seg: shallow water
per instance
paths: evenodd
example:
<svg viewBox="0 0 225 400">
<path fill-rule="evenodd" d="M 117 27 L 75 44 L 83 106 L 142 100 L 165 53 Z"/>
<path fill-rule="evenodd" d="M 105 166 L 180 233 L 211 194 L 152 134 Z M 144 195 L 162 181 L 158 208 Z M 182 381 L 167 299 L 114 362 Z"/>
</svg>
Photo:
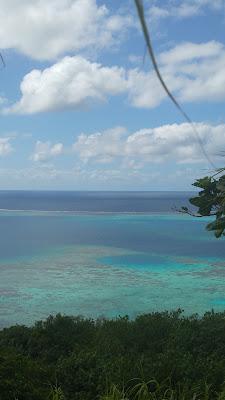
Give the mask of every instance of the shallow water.
<svg viewBox="0 0 225 400">
<path fill-rule="evenodd" d="M 206 220 L 178 214 L 115 214 L 98 214 L 66 212 L 1 211 L 0 216 L 0 327 L 18 323 L 29 324 L 52 313 L 81 314 L 87 316 L 112 316 L 129 314 L 132 318 L 138 313 L 159 310 L 183 308 L 186 313 L 202 313 L 213 308 L 217 310 L 225 310 L 225 248 L 223 239 L 216 240 L 213 235 L 205 230 Z"/>
</svg>

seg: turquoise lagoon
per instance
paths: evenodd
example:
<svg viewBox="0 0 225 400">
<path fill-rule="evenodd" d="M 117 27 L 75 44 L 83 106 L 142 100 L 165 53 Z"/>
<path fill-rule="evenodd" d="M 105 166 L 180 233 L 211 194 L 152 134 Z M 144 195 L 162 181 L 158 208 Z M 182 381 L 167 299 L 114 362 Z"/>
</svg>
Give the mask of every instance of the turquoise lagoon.
<svg viewBox="0 0 225 400">
<path fill-rule="evenodd" d="M 215 239 L 213 235 L 205 230 L 207 219 L 201 219 L 174 213 L 89 213 L 25 211 L 0 211 L 0 327 L 8 326 L 17 323 L 30 324 L 37 320 L 59 312 L 71 315 L 81 315 L 91 317 L 113 317 L 127 314 L 131 317 L 143 312 L 182 309 L 188 314 L 204 312 L 213 309 L 219 311 L 225 310 L 225 248 L 223 239 Z"/>
</svg>

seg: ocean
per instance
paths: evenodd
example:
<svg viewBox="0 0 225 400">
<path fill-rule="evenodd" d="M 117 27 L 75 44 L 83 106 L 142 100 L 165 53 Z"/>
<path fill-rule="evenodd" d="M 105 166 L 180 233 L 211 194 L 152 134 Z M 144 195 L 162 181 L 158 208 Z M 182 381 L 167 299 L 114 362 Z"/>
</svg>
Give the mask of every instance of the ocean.
<svg viewBox="0 0 225 400">
<path fill-rule="evenodd" d="M 61 313 L 71 315 L 81 315 L 89 317 L 115 317 L 119 315 L 128 315 L 132 318 L 138 314 L 154 311 L 173 310 L 181 307 L 186 314 L 197 313 L 201 314 L 212 309 L 219 311 L 225 310 L 225 253 L 224 238 L 216 239 L 205 227 L 210 218 L 197 218 L 175 212 L 180 206 L 188 204 L 188 199 L 194 193 L 180 192 L 98 192 L 0 191 L 0 327 L 9 326 L 17 323 L 30 324 L 51 314 Z"/>
</svg>

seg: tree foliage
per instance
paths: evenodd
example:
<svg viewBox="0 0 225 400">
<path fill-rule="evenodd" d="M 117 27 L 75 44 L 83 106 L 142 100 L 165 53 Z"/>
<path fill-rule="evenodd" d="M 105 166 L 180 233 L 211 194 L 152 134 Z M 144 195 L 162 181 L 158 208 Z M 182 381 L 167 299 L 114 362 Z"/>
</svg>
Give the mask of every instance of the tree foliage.
<svg viewBox="0 0 225 400">
<path fill-rule="evenodd" d="M 138 316 L 134 321 L 126 317 L 120 317 L 114 320 L 102 319 L 95 320 L 78 317 L 69 317 L 58 315 L 37 323 L 32 327 L 16 326 L 0 331 L 0 400 L 7 400 L 117 400 L 127 399 L 154 400 L 221 400 L 225 398 L 225 313 L 207 313 L 201 318 L 196 315 L 186 318 L 180 310 L 174 312 L 155 313 Z"/>
<path fill-rule="evenodd" d="M 206 227 L 208 231 L 213 231 L 216 237 L 218 238 L 225 234 L 225 174 L 215 178 L 215 175 L 211 177 L 209 176 L 196 180 L 193 185 L 194 186 L 201 189 L 197 196 L 193 197 L 189 199 L 190 203 L 196 207 L 197 207 L 197 215 L 188 209 L 188 207 L 182 207 L 180 211 L 196 216 L 201 216 L 199 217 L 210 216 L 215 217 L 213 222 L 210 222 Z"/>
</svg>

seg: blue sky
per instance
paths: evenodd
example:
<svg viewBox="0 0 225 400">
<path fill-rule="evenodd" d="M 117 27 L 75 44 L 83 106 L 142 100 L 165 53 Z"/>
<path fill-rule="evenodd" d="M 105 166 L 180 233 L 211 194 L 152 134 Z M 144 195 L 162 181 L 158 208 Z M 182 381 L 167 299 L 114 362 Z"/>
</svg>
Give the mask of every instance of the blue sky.
<svg viewBox="0 0 225 400">
<path fill-rule="evenodd" d="M 208 174 L 211 168 L 201 151 L 191 126 L 186 123 L 160 87 L 148 57 L 143 61 L 145 45 L 133 1 L 61 0 L 0 0 L 0 48 L 6 64 L 0 71 L 1 88 L 0 95 L 1 126 L 0 131 L 0 189 L 59 189 L 82 190 L 191 190 L 191 184 L 196 178 Z M 208 155 L 216 166 L 222 166 L 224 161 L 220 154 L 225 148 L 225 0 L 183 0 L 153 1 L 145 0 L 143 3 L 158 63 L 166 83 L 194 122 Z"/>
</svg>

